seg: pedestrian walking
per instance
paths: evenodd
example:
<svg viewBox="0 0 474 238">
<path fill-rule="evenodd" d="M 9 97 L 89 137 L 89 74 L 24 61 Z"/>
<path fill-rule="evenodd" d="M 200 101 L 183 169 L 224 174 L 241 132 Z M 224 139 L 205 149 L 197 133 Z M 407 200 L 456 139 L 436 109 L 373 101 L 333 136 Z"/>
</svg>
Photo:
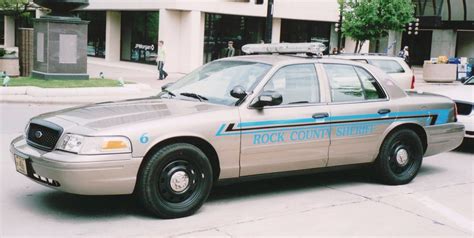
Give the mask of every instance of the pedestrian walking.
<svg viewBox="0 0 474 238">
<path fill-rule="evenodd" d="M 407 46 L 406 46 L 400 51 L 398 56 L 404 59 L 404 60 L 410 68 L 412 67 L 410 57 L 409 51 L 409 47 Z"/>
<path fill-rule="evenodd" d="M 233 57 L 235 54 L 235 48 L 233 46 L 233 41 L 229 41 L 228 43 L 228 47 L 226 49 L 226 57 Z"/>
<path fill-rule="evenodd" d="M 163 80 L 167 78 L 168 74 L 168 73 L 164 71 L 164 66 L 166 55 L 166 53 L 164 47 L 164 41 L 160 40 L 158 44 L 157 54 L 156 63 L 157 61 L 157 66 L 159 73 L 159 80 Z"/>
</svg>

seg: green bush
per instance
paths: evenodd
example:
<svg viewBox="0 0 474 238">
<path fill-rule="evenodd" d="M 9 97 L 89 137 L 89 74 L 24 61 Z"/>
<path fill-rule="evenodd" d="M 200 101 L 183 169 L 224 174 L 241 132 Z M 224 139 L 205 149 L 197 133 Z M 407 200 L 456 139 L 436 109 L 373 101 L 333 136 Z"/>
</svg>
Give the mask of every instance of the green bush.
<svg viewBox="0 0 474 238">
<path fill-rule="evenodd" d="M 2 57 L 6 54 L 6 50 L 4 48 L 0 48 L 0 57 Z"/>
</svg>

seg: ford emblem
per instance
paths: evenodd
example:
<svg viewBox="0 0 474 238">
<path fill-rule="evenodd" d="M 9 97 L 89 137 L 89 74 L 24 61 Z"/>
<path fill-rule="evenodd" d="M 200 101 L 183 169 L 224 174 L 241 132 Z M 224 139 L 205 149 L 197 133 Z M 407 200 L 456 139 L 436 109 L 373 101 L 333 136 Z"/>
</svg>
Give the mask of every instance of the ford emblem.
<svg viewBox="0 0 474 238">
<path fill-rule="evenodd" d="M 34 134 L 37 139 L 40 139 L 43 135 L 44 134 L 40 131 L 36 131 Z"/>
</svg>

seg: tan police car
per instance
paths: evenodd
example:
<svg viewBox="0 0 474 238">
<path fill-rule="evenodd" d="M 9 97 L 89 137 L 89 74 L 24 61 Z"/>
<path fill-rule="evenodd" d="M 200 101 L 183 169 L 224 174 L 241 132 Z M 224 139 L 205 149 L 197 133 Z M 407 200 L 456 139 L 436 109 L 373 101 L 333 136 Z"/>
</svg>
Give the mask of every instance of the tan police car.
<svg viewBox="0 0 474 238">
<path fill-rule="evenodd" d="M 136 194 L 148 210 L 159 217 L 170 218 L 188 216 L 200 208 L 210 193 L 213 184 L 247 178 L 257 175 L 282 174 L 354 164 L 371 164 L 380 181 L 387 184 L 406 184 L 416 176 L 424 157 L 448 151 L 459 146 L 464 136 L 464 126 L 456 121 L 456 113 L 453 101 L 445 97 L 419 93 L 405 93 L 385 73 L 371 65 L 345 60 L 314 57 L 322 52 L 320 43 L 303 44 L 247 45 L 242 49 L 249 54 L 274 53 L 227 58 L 209 63 L 189 74 L 154 97 L 116 102 L 109 102 L 67 109 L 34 117 L 28 124 L 23 135 L 13 140 L 10 147 L 18 172 L 43 185 L 70 193 L 90 195 Z M 306 53 L 311 56 L 284 55 L 288 53 Z"/>
</svg>

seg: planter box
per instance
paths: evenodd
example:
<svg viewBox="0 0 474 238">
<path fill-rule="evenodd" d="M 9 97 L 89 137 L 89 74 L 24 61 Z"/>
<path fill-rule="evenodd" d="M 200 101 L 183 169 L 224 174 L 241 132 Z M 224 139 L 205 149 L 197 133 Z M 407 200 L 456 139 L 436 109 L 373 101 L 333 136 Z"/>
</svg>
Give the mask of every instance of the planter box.
<svg viewBox="0 0 474 238">
<path fill-rule="evenodd" d="M 0 60 L 0 71 L 6 71 L 7 75 L 11 76 L 12 77 L 17 77 L 20 75 L 19 64 L 19 58 L 17 57 L 10 57 L 6 56 L 8 57 L 1 57 Z"/>
<path fill-rule="evenodd" d="M 453 82 L 456 80 L 457 76 L 457 65 L 455 64 L 433 64 L 425 63 L 423 67 L 423 77 L 424 81 L 429 82 Z"/>
</svg>

